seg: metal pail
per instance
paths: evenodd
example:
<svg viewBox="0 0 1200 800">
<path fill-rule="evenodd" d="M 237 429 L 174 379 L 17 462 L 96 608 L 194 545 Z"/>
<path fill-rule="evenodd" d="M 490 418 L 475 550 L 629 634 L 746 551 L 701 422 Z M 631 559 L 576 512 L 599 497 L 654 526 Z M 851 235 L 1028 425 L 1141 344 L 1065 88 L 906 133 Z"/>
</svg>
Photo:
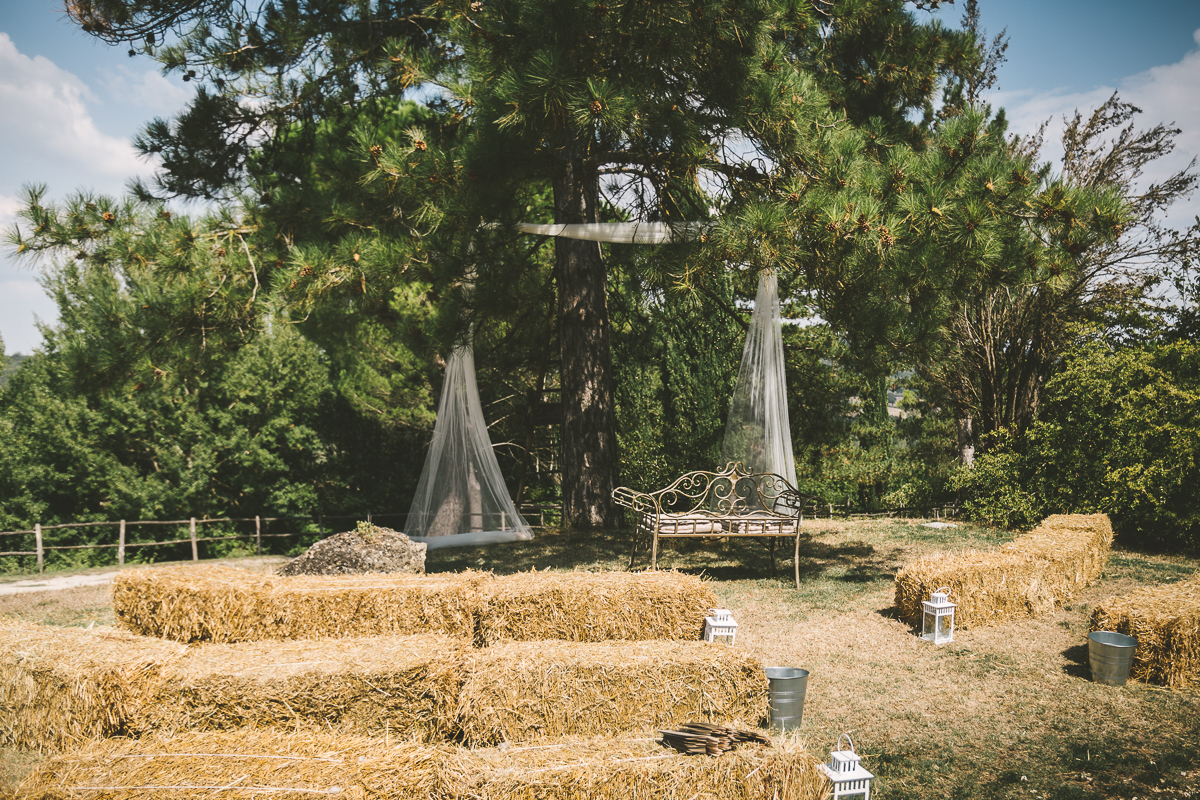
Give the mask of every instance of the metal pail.
<svg viewBox="0 0 1200 800">
<path fill-rule="evenodd" d="M 1109 631 L 1095 631 L 1090 633 L 1088 639 L 1090 668 L 1094 682 L 1116 686 L 1124 686 L 1127 681 L 1137 642 L 1136 638 L 1127 635 Z"/>
<path fill-rule="evenodd" d="M 769 686 L 770 714 L 770 727 L 784 732 L 801 727 L 803 708 L 809 671 L 801 668 L 781 667 L 766 667 L 765 671 Z"/>
</svg>

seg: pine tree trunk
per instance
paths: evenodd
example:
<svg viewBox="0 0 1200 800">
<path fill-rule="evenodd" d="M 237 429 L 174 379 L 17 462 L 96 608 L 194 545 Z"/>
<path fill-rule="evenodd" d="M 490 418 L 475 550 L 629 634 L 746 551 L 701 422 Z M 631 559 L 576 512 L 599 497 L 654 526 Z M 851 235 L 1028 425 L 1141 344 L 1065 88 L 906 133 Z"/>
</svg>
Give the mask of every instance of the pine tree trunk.
<svg viewBox="0 0 1200 800">
<path fill-rule="evenodd" d="M 555 276 L 558 290 L 563 420 L 561 432 L 563 504 L 565 523 L 575 527 L 606 527 L 618 525 L 617 509 L 612 500 L 618 465 L 605 263 L 598 242 L 557 238 Z M 598 200 L 598 176 L 585 159 L 586 143 L 574 141 L 561 149 L 553 181 L 557 223 L 595 223 Z"/>
</svg>

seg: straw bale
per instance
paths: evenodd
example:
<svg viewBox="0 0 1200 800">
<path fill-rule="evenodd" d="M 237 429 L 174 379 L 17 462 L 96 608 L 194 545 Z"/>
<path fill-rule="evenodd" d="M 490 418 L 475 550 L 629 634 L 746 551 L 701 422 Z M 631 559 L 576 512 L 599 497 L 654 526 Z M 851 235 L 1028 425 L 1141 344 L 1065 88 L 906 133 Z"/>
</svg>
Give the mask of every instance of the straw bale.
<svg viewBox="0 0 1200 800">
<path fill-rule="evenodd" d="M 501 577 L 479 586 L 484 596 L 482 614 L 477 632 L 477 643 L 485 646 L 502 640 L 557 640 L 587 642 L 618 640 L 694 640 L 702 637 L 707 610 L 719 605 L 711 587 L 699 577 L 675 572 L 530 572 Z"/>
<path fill-rule="evenodd" d="M 471 638 L 479 603 L 478 585 L 492 579 L 489 573 L 468 573 L 433 576 L 380 574 L 357 576 L 273 576 L 218 565 L 134 570 L 118 574 L 113 581 L 113 605 L 119 625 L 133 632 L 185 642 L 234 642 L 270 639 L 313 639 L 391 634 L 436 633 Z"/>
<path fill-rule="evenodd" d="M 817 767 L 818 761 L 794 740 L 781 740 L 771 747 L 747 744 L 719 757 L 682 755 L 662 746 L 650 730 L 639 737 L 614 740 L 610 737 L 539 742 L 531 746 L 459 751 L 459 768 L 452 772 L 466 779 L 468 784 L 456 787 L 456 796 L 488 800 L 539 800 L 588 798 L 592 800 L 627 800 L 631 798 L 704 798 L 711 800 L 812 800 L 828 796 L 828 782 Z"/>
<path fill-rule="evenodd" d="M 0 617 L 0 744 L 31 750 L 46 750 L 72 746 L 93 737 L 118 735 L 124 731 L 146 692 L 151 689 L 165 665 L 179 659 L 186 648 L 175 643 L 136 636 L 107 626 L 92 629 L 51 627 Z"/>
<path fill-rule="evenodd" d="M 156 692 L 138 707 L 130 724 L 131 733 L 201 731 L 237 728 L 337 729 L 356 734 L 375 734 L 423 742 L 445 741 L 454 735 L 454 710 L 463 679 L 462 666 L 470 641 L 431 634 L 406 636 L 362 637 L 331 640 L 306 640 L 192 645 L 184 656 L 165 670 Z"/>
<path fill-rule="evenodd" d="M 612 642 L 584 643 L 541 641 L 537 642 L 507 642 L 472 651 L 466 659 L 466 680 L 460 694 L 457 719 L 465 740 L 475 745 L 526 741 L 534 738 L 622 732 L 637 728 L 662 728 L 676 721 L 707 721 L 756 726 L 768 713 L 767 681 L 761 664 L 743 650 L 726 645 L 703 642 Z"/>
<path fill-rule="evenodd" d="M 955 619 L 957 626 L 987 625 L 1018 618 L 1043 616 L 1070 599 L 1099 578 L 1110 552 L 1113 535 L 1110 521 L 1105 514 L 1092 515 L 1052 515 L 1033 530 L 996 550 L 988 551 L 972 550 L 934 553 L 907 564 L 897 575 L 895 581 L 895 606 L 901 617 L 916 624 L 920 622 L 923 602 L 938 588 L 950 587 L 950 601 L 957 604 Z"/>
<path fill-rule="evenodd" d="M 1092 615 L 1090 629 L 1112 631 L 1136 637 L 1137 642 L 1129 675 L 1136 680 L 1176 688 L 1200 687 L 1200 572 L 1188 579 L 1172 584 L 1140 588 L 1127 595 L 1107 599 L 1098 604 Z"/>
<path fill-rule="evenodd" d="M 542 741 L 533 746 L 474 750 L 317 733 L 292 734 L 245 729 L 231 732 L 188 734 L 139 740 L 118 739 L 98 741 L 81 750 L 50 759 L 34 771 L 16 791 L 17 800 L 108 800 L 255 797 L 303 800 L 329 795 L 356 800 L 578 800 L 625 800 L 632 797 L 708 798 L 712 800 L 815 800 L 828 793 L 827 782 L 817 768 L 817 760 L 791 738 L 769 747 L 747 745 L 719 757 L 685 756 L 663 748 L 649 730 L 624 740 L 601 738 Z"/>
<path fill-rule="evenodd" d="M 399 800 L 441 800 L 452 796 L 447 787 L 465 780 L 446 771 L 453 768 L 452 748 L 316 732 L 291 733 L 246 728 L 234 731 L 157 736 L 139 740 L 113 739 L 97 741 L 80 750 L 51 758 L 28 776 L 15 793 L 20 800 L 147 800 L 151 798 L 274 798 L 282 800 L 307 800 L 327 796 L 357 800 L 384 798 Z"/>
</svg>

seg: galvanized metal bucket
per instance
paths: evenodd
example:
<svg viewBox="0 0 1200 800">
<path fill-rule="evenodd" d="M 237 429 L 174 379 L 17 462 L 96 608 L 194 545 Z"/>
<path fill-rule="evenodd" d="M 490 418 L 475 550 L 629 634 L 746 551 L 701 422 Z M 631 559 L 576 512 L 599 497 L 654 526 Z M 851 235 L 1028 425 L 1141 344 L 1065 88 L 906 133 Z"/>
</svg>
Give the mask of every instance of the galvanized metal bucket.
<svg viewBox="0 0 1200 800">
<path fill-rule="evenodd" d="M 783 667 L 766 667 L 765 671 L 769 686 L 770 714 L 770 727 L 784 732 L 799 728 L 801 724 L 809 671 L 801 668 Z"/>
<path fill-rule="evenodd" d="M 1088 638 L 1090 667 L 1094 682 L 1116 686 L 1124 686 L 1127 681 L 1137 642 L 1136 638 L 1127 635 L 1109 631 L 1095 631 L 1090 633 Z"/>
</svg>

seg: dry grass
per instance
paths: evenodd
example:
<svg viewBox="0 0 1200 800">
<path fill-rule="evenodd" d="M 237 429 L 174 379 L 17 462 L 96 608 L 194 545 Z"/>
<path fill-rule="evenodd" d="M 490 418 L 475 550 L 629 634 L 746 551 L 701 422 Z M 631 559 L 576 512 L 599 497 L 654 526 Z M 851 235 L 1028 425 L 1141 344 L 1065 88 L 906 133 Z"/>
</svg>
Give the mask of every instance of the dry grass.
<svg viewBox="0 0 1200 800">
<path fill-rule="evenodd" d="M 616 572 L 528 572 L 501 577 L 481 587 L 485 597 L 477 631 L 478 643 L 484 646 L 506 640 L 559 640 L 581 642 L 620 640 L 694 640 L 702 637 L 706 612 L 717 603 L 711 586 L 696 576 L 672 572 L 642 573 Z"/>
<path fill-rule="evenodd" d="M 469 653 L 465 669 L 467 677 L 460 696 L 459 723 L 466 741 L 479 745 L 526 741 L 544 737 L 578 736 L 601 731 L 612 732 L 691 721 L 741 722 L 755 726 L 767 714 L 766 681 L 760 662 L 743 649 L 702 642 L 622 642 L 572 643 L 552 641 L 502 643 Z"/>
<path fill-rule="evenodd" d="M 1136 637 L 1138 643 L 1134 653 L 1131 676 L 1139 680 L 1175 688 L 1200 687 L 1200 572 L 1190 579 L 1171 584 L 1139 588 L 1127 595 L 1113 598 L 1099 605 L 1091 615 L 1090 629 L 1113 631 Z"/>
<path fill-rule="evenodd" d="M 954 642 L 939 648 L 919 640 L 893 609 L 895 571 L 931 552 L 1000 547 L 1012 534 L 974 526 L 937 531 L 901 520 L 840 523 L 817 532 L 801 552 L 802 589 L 792 587 L 789 564 L 771 581 L 765 550 L 745 543 L 686 542 L 671 553 L 672 566 L 710 577 L 720 605 L 731 609 L 739 624 L 736 647 L 768 665 L 797 666 L 811 670 L 803 726 L 786 741 L 824 760 L 842 732 L 851 731 L 865 766 L 877 775 L 871 794 L 886 799 L 1094 798 L 1200 797 L 1200 690 L 1162 688 L 1135 681 L 1122 688 L 1093 684 L 1088 673 L 1086 640 L 1092 609 L 1141 588 L 1191 576 L 1200 566 L 1198 559 L 1113 552 L 1099 580 L 1047 615 L 958 631 Z M 492 548 L 436 550 L 427 565 L 435 570 L 475 567 L 482 557 L 498 572 L 528 570 L 530 565 L 615 570 L 628 560 L 628 534 L 552 534 L 527 542 Z M 532 761 L 509 765 L 517 781 L 525 771 L 525 797 L 565 796 Z M 0 750 L 0 775 L 14 776 L 28 768 L 28 753 Z M 371 753 L 386 756 L 386 748 L 375 739 Z M 676 795 L 683 800 L 705 794 L 698 789 Z M 453 758 L 470 758 L 473 752 L 457 748 Z M 519 756 L 522 745 L 505 751 Z"/>
<path fill-rule="evenodd" d="M 435 633 L 463 638 L 472 638 L 479 604 L 478 585 L 492 578 L 483 572 L 449 576 L 386 575 L 280 577 L 272 575 L 252 575 L 231 567 L 192 566 L 130 571 L 117 575 L 113 583 L 113 604 L 119 624 L 133 632 L 185 642 L 239 642 L 272 639 L 314 639 L 392 634 Z"/>
<path fill-rule="evenodd" d="M 960 627 L 994 624 L 1016 618 L 1044 616 L 1071 599 L 1099 577 L 1111 548 L 1113 534 L 1107 515 L 1053 515 L 1035 530 L 993 551 L 976 550 L 941 552 L 914 560 L 897 573 L 895 581 L 895 605 L 902 618 L 919 624 L 922 614 L 922 603 L 938 588 L 949 587 L 951 602 L 956 603 L 955 622 Z"/>
</svg>

